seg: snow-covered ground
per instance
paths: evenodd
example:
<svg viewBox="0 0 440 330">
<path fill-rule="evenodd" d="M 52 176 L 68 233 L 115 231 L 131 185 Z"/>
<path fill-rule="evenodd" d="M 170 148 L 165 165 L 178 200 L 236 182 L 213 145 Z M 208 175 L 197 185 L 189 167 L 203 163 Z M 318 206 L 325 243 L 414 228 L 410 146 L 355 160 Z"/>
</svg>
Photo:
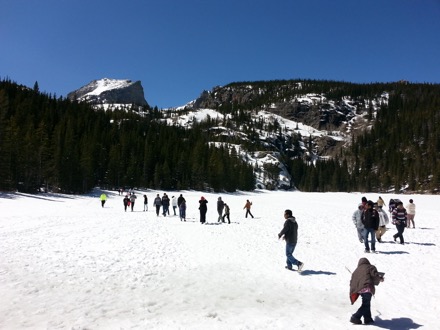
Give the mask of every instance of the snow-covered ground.
<svg viewBox="0 0 440 330">
<path fill-rule="evenodd" d="M 366 257 L 385 274 L 385 282 L 380 284 L 372 301 L 372 312 L 376 327 L 384 329 L 439 329 L 440 288 L 438 281 L 440 272 L 438 196 L 406 195 L 381 195 L 387 204 L 391 197 L 398 197 L 406 204 L 411 197 L 417 206 L 416 229 L 405 229 L 406 245 L 394 244 L 392 237 L 396 229 L 390 224 L 383 243 L 377 243 L 378 254 L 364 254 L 364 247 L 358 240 L 351 216 L 363 196 L 376 201 L 379 194 L 277 192 L 257 191 L 252 193 L 210 194 L 190 191 L 168 192 L 168 196 L 183 194 L 188 204 L 188 222 L 181 222 L 177 216 L 157 217 L 151 204 L 158 190 L 146 192 L 150 200 L 149 211 L 144 213 L 140 190 L 134 212 L 123 211 L 122 198 L 117 192 L 107 192 L 109 198 L 104 208 L 100 207 L 99 190 L 90 196 L 0 194 L 0 329 L 354 329 L 348 318 L 359 308 L 359 300 L 353 307 L 349 301 L 349 270 L 354 270 L 360 257 Z M 302 274 L 285 270 L 284 242 L 276 237 L 284 222 L 283 211 L 291 208 L 299 224 L 299 241 L 294 255 L 305 264 Z M 217 224 L 216 202 L 219 195 L 230 205 L 232 224 Z M 203 194 L 208 201 L 208 225 L 199 224 L 198 201 Z M 247 198 L 252 201 L 254 218 L 245 218 L 243 208 Z"/>
</svg>

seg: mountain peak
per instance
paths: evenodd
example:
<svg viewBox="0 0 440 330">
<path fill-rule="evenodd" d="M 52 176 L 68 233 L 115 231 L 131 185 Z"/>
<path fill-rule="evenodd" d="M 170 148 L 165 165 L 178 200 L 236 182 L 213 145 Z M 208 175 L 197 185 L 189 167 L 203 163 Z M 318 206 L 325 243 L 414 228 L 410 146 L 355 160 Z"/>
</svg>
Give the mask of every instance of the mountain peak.
<svg viewBox="0 0 440 330">
<path fill-rule="evenodd" d="M 144 97 L 144 92 L 140 81 L 133 81 L 126 79 L 118 79 L 102 78 L 104 79 L 94 80 L 88 84 L 68 94 L 67 98 L 71 100 L 83 101 L 94 104 L 134 104 L 142 106 L 147 106 L 148 104 Z"/>
</svg>

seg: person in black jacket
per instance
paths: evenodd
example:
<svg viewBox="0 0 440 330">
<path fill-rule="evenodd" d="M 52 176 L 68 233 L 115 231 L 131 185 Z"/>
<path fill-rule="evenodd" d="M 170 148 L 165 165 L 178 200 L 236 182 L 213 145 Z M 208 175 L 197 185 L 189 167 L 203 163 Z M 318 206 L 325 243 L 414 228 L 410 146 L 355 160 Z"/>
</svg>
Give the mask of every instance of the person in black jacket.
<svg viewBox="0 0 440 330">
<path fill-rule="evenodd" d="M 207 205 L 208 201 L 202 196 L 200 200 L 199 201 L 200 219 L 201 224 L 204 224 L 206 221 Z"/>
<path fill-rule="evenodd" d="M 371 234 L 371 251 L 375 253 L 375 234 L 379 227 L 379 215 L 377 211 L 373 208 L 374 204 L 370 199 L 367 203 L 367 209 L 363 212 L 362 217 L 362 222 L 364 225 L 365 230 L 364 231 L 364 235 L 365 252 L 368 253 L 370 252 L 370 248 L 368 240 L 368 235 Z"/>
<path fill-rule="evenodd" d="M 286 242 L 286 253 L 287 261 L 286 259 L 287 266 L 284 268 L 291 270 L 293 265 L 297 265 L 299 273 L 302 269 L 304 264 L 295 258 L 293 255 L 297 242 L 298 230 L 298 225 L 295 218 L 292 214 L 292 210 L 285 210 L 284 214 L 285 222 L 282 230 L 278 235 L 279 239 L 283 238 Z"/>
</svg>

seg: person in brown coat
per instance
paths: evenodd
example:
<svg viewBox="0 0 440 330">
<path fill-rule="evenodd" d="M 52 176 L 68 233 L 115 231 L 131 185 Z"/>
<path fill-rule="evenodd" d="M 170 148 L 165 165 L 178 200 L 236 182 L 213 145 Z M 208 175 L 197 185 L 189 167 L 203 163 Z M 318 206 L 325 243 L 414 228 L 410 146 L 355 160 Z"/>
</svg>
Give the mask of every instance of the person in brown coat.
<svg viewBox="0 0 440 330">
<path fill-rule="evenodd" d="M 249 214 L 252 218 L 254 218 L 254 217 L 251 212 L 250 210 L 252 205 L 252 202 L 248 201 L 250 200 L 247 200 L 245 205 L 243 209 L 246 209 L 246 212 L 245 217 L 247 218 Z"/>
<path fill-rule="evenodd" d="M 352 274 L 350 282 L 350 299 L 352 306 L 360 295 L 362 298 L 362 304 L 356 313 L 351 316 L 350 322 L 356 324 L 362 324 L 361 318 L 364 317 L 364 324 L 370 324 L 375 322 L 372 319 L 370 306 L 372 297 L 375 293 L 375 286 L 384 281 L 384 273 L 380 273 L 374 265 L 371 265 L 367 258 L 361 258 L 358 263 L 358 266 Z"/>
</svg>

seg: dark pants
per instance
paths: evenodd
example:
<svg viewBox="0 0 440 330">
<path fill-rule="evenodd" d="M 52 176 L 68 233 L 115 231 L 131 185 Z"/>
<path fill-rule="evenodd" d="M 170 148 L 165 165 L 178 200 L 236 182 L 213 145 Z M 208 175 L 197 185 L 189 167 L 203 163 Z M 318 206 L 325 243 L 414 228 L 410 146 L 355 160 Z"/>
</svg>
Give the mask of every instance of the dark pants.
<svg viewBox="0 0 440 330">
<path fill-rule="evenodd" d="M 365 293 L 360 294 L 362 298 L 362 304 L 358 310 L 353 316 L 354 317 L 360 320 L 363 316 L 364 318 L 364 322 L 372 319 L 370 307 L 371 307 L 371 302 L 372 294 L 369 292 Z"/>
<path fill-rule="evenodd" d="M 247 218 L 249 214 L 253 219 L 254 217 L 251 212 L 249 208 L 248 210 L 247 208 L 245 217 Z"/>
<path fill-rule="evenodd" d="M 404 244 L 404 239 L 403 234 L 405 227 L 404 225 L 400 224 L 401 225 L 396 225 L 396 228 L 398 232 L 394 235 L 393 236 L 396 240 L 397 236 L 400 240 L 400 243 L 403 244 Z"/>
<path fill-rule="evenodd" d="M 206 222 L 206 216 L 207 210 L 200 210 L 200 221 L 202 224 Z"/>
<path fill-rule="evenodd" d="M 161 205 L 156 205 L 156 212 L 157 216 L 159 216 Z"/>
<path fill-rule="evenodd" d="M 225 214 L 222 218 L 223 222 L 225 222 L 225 217 L 227 217 L 229 225 L 230 223 L 230 215 L 229 214 Z"/>
</svg>

